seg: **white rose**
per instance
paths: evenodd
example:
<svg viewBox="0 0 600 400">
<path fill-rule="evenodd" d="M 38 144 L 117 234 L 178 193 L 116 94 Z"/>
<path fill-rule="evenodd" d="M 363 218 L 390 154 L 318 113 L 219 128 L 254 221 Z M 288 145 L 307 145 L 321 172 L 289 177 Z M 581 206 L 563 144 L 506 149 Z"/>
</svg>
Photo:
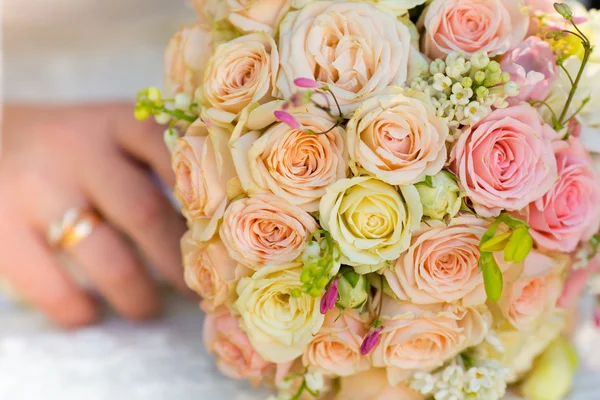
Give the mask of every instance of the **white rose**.
<svg viewBox="0 0 600 400">
<path fill-rule="evenodd" d="M 368 2 L 372 3 L 377 7 L 382 9 L 393 13 L 398 16 L 406 15 L 411 9 L 423 4 L 428 0 L 367 0 Z M 363 0 L 352 0 L 355 1 L 365 1 Z"/>
<path fill-rule="evenodd" d="M 320 201 L 320 219 L 322 227 L 329 231 L 338 244 L 342 253 L 342 263 L 354 266 L 357 273 L 367 273 L 383 268 L 386 261 L 394 260 L 410 246 L 411 230 L 419 228 L 423 210 L 418 193 L 414 186 L 401 186 L 402 195 L 392 186 L 371 177 L 357 177 L 349 179 L 343 179 L 327 188 L 327 193 Z"/>
<path fill-rule="evenodd" d="M 380 93 L 388 86 L 401 85 L 412 78 L 414 71 L 413 64 L 425 62 L 423 58 L 411 44 L 411 35 L 408 28 L 399 21 L 392 13 L 380 10 L 370 4 L 362 2 L 349 2 L 318 1 L 309 3 L 301 10 L 288 13 L 280 25 L 281 72 L 276 85 L 286 99 L 296 90 L 293 81 L 297 78 L 310 78 L 330 87 L 339 102 L 344 113 L 354 111 L 364 100 Z M 330 95 L 329 103 L 334 104 Z"/>
<path fill-rule="evenodd" d="M 347 127 L 348 145 L 350 157 L 363 168 L 379 179 L 392 185 L 407 185 L 421 181 L 428 175 L 436 175 L 443 167 L 447 159 L 445 143 L 449 130 L 446 122 L 436 116 L 436 111 L 429 101 L 428 97 L 415 93 L 407 92 L 381 95 L 364 102 L 349 121 Z"/>
<path fill-rule="evenodd" d="M 301 290 L 303 284 L 300 280 L 302 269 L 302 263 L 292 263 L 277 267 L 264 267 L 249 278 L 243 278 L 239 283 L 237 288 L 238 298 L 234 306 L 241 317 L 241 326 L 248 336 L 254 349 L 267 361 L 281 363 L 292 361 L 303 354 L 308 344 L 323 325 L 324 317 L 320 312 L 320 299 L 316 298 L 304 293 L 297 298 L 291 296 L 292 290 L 297 289 Z"/>
</svg>

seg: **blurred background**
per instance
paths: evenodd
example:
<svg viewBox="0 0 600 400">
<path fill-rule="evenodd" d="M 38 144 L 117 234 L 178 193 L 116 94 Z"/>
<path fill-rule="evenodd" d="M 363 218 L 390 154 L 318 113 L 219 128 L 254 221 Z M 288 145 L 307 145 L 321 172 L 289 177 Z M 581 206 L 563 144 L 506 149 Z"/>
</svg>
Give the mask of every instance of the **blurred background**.
<svg viewBox="0 0 600 400">
<path fill-rule="evenodd" d="M 102 323 L 76 330 L 60 330 L 37 311 L 0 292 L 0 400 L 123 400 L 202 399 L 253 400 L 266 398 L 266 393 L 250 391 L 247 386 L 230 381 L 216 371 L 201 342 L 202 316 L 195 304 L 171 291 L 166 295 L 162 318 L 143 322 L 127 321 L 108 311 Z M 67 105 L 96 102 L 133 101 L 137 90 L 162 82 L 162 57 L 169 38 L 183 24 L 193 22 L 196 14 L 184 0 L 0 0 L 2 36 L 1 92 L 3 105 L 16 103 L 49 105 L 60 104 Z M 582 370 L 571 398 L 577 400 L 600 399 L 600 360 L 598 332 L 589 321 L 576 331 L 576 343 L 583 357 Z M 13 189 L 0 185 L 0 200 Z M 588 303 L 583 308 L 584 315 L 590 308 Z M 600 1 L 589 2 L 600 7 Z M 4 222 L 0 211 L 0 225 Z"/>
</svg>

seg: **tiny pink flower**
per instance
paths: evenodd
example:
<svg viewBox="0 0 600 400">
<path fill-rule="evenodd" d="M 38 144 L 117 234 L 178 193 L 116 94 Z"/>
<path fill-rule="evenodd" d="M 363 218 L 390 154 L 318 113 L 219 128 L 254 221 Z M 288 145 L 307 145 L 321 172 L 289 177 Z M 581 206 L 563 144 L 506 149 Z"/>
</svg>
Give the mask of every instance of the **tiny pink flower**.
<svg viewBox="0 0 600 400">
<path fill-rule="evenodd" d="M 289 113 L 284 111 L 278 110 L 274 112 L 274 116 L 280 121 L 284 123 L 294 129 L 302 130 L 302 125 Z"/>
<path fill-rule="evenodd" d="M 319 85 L 315 80 L 307 78 L 298 78 L 294 80 L 294 84 L 297 86 L 302 88 L 313 89 L 317 88 Z"/>
<path fill-rule="evenodd" d="M 372 329 L 365 337 L 361 345 L 360 349 L 362 355 L 366 355 L 370 353 L 373 348 L 377 345 L 380 339 L 380 335 L 383 330 L 383 326 L 379 326 L 379 327 Z"/>
<path fill-rule="evenodd" d="M 600 328 L 600 306 L 597 306 L 594 311 L 593 314 L 594 323 L 597 328 Z"/>
<path fill-rule="evenodd" d="M 338 286 L 339 277 L 336 277 L 333 281 L 329 286 L 329 287 L 323 296 L 321 300 L 320 307 L 320 312 L 324 315 L 330 310 L 334 307 L 338 299 L 338 293 L 339 295 Z"/>
</svg>

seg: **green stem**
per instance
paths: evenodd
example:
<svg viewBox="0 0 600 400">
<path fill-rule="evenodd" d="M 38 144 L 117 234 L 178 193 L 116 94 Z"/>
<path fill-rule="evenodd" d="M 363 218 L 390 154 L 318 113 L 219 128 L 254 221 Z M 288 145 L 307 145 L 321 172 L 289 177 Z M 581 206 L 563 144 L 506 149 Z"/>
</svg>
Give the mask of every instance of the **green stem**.
<svg viewBox="0 0 600 400">
<path fill-rule="evenodd" d="M 563 110 L 558 121 L 562 125 L 570 106 L 573 99 L 579 83 L 581 79 L 582 75 L 591 53 L 591 49 L 588 44 L 587 40 L 583 43 L 584 47 L 584 55 L 581 66 L 576 77 L 574 84 L 572 87 Z"/>
<path fill-rule="evenodd" d="M 590 43 L 588 38 L 586 36 L 577 26 L 573 21 L 572 18 L 570 21 L 573 26 L 581 36 L 583 43 L 584 41 L 584 47 L 586 43 L 587 45 L 588 48 L 590 44 Z"/>
<path fill-rule="evenodd" d="M 546 106 L 551 113 L 554 118 L 554 119 L 558 121 L 558 119 L 555 113 L 548 103 L 546 101 L 538 100 L 533 100 L 529 103 L 533 106 L 535 106 L 537 104 L 541 104 Z"/>
<path fill-rule="evenodd" d="M 571 84 L 572 87 L 574 84 L 573 78 L 571 76 L 569 72 L 564 66 L 562 63 L 558 65 L 565 73 Z"/>
<path fill-rule="evenodd" d="M 590 98 L 588 96 L 577 109 L 574 113 L 565 120 L 565 124 L 566 124 L 578 114 L 585 106 L 589 102 Z"/>
</svg>

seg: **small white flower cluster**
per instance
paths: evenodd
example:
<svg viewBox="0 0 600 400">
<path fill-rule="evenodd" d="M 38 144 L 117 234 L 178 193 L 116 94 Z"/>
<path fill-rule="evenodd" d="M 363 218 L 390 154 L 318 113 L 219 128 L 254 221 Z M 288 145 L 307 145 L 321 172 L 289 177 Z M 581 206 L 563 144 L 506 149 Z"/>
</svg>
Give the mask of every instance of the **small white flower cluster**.
<svg viewBox="0 0 600 400">
<path fill-rule="evenodd" d="M 470 60 L 466 59 L 462 53 L 451 53 L 446 60 L 436 59 L 430 65 L 428 71 L 413 80 L 410 85 L 411 89 L 424 93 L 429 96 L 433 105 L 437 110 L 437 115 L 448 120 L 451 134 L 448 138 L 449 141 L 455 141 L 465 128 L 477 123 L 491 112 L 492 108 L 504 108 L 508 106 L 505 98 L 518 95 L 518 84 L 510 80 L 510 73 L 502 72 L 499 63 L 490 59 L 486 53 L 481 52 L 474 55 Z"/>
<path fill-rule="evenodd" d="M 461 361 L 459 356 L 444 367 L 430 373 L 418 372 L 410 379 L 410 387 L 424 395 L 437 400 L 465 400 L 470 399 L 493 400 L 501 400 L 505 395 L 507 384 L 508 369 L 493 361 L 481 361 L 467 369 Z"/>
</svg>

